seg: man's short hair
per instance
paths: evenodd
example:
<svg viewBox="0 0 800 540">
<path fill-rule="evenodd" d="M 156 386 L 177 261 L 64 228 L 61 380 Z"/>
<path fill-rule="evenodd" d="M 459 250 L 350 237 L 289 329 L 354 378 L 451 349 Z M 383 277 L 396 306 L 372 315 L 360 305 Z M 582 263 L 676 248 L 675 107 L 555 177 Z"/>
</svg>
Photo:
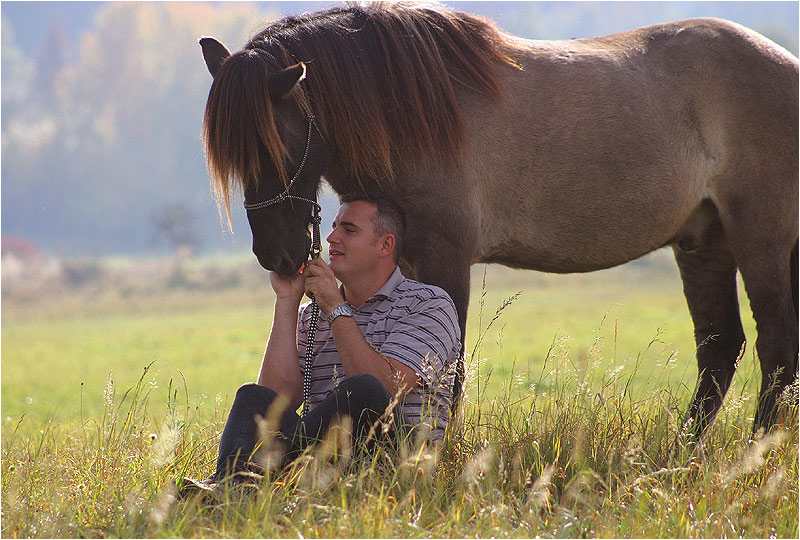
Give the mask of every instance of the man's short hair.
<svg viewBox="0 0 800 540">
<path fill-rule="evenodd" d="M 402 208 L 392 200 L 382 194 L 359 191 L 345 194 L 340 197 L 340 203 L 343 204 L 361 201 L 369 203 L 376 207 L 376 211 L 372 218 L 376 236 L 391 234 L 395 237 L 395 246 L 393 256 L 394 262 L 398 263 L 405 239 L 406 225 L 406 216 Z"/>
</svg>

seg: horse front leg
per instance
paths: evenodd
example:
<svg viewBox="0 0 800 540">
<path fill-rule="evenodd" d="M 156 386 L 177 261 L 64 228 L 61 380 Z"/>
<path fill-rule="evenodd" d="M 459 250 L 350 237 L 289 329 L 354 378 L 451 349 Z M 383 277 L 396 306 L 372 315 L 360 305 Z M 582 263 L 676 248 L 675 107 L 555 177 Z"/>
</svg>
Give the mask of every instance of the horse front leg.
<svg viewBox="0 0 800 540">
<path fill-rule="evenodd" d="M 415 245 L 414 253 L 401 264 L 401 268 L 407 276 L 418 281 L 440 287 L 446 291 L 453 301 L 457 312 L 461 338 L 461 350 L 456 369 L 453 391 L 452 411 L 455 411 L 461 396 L 465 374 L 464 365 L 467 314 L 470 292 L 470 277 L 471 255 L 464 250 L 453 246 L 454 244 L 443 239 L 441 242 L 431 241 L 429 237 L 425 243 L 410 241 L 409 245 Z"/>
<path fill-rule="evenodd" d="M 739 198 L 721 217 L 730 246 L 742 277 L 756 324 L 757 332 L 756 348 L 760 362 L 762 379 L 753 431 L 756 435 L 760 429 L 770 430 L 779 422 L 784 404 L 788 406 L 784 412 L 790 412 L 796 405 L 796 398 L 789 394 L 785 403 L 778 398 L 798 379 L 798 319 L 793 290 L 793 251 L 797 241 L 797 184 L 795 175 L 794 183 L 786 182 L 789 187 L 783 196 L 769 199 L 770 205 L 744 204 Z"/>
</svg>

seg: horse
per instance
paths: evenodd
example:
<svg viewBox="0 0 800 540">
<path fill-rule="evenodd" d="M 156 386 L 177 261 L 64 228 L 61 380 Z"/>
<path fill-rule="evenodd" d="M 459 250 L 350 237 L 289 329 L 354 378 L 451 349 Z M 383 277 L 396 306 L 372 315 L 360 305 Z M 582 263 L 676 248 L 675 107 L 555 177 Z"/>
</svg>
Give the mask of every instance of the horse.
<svg viewBox="0 0 800 540">
<path fill-rule="evenodd" d="M 252 249 L 261 266 L 285 275 L 296 274 L 308 257 L 310 212 L 323 178 L 339 195 L 359 189 L 384 193 L 399 203 L 408 215 L 408 233 L 400 264 L 405 275 L 446 289 L 456 305 L 462 337 L 465 333 L 471 264 L 490 263 L 554 273 L 587 272 L 617 266 L 669 245 L 673 249 L 694 329 L 699 378 L 683 424 L 699 438 L 720 408 L 746 344 L 737 297 L 737 269 L 741 274 L 757 326 L 757 348 L 762 376 L 754 428 L 772 428 L 779 420 L 783 393 L 796 381 L 798 352 L 798 58 L 760 34 L 732 22 L 710 18 L 677 21 L 599 37 L 554 41 L 526 40 L 503 32 L 486 20 L 442 7 L 382 2 L 286 17 L 270 24 L 234 54 L 213 37 L 200 38 L 203 56 L 213 80 L 204 113 L 203 138 L 210 179 L 221 212 L 230 217 L 230 193 L 242 193 L 253 238 Z M 463 378 L 463 353 L 453 393 L 459 395 Z"/>
</svg>

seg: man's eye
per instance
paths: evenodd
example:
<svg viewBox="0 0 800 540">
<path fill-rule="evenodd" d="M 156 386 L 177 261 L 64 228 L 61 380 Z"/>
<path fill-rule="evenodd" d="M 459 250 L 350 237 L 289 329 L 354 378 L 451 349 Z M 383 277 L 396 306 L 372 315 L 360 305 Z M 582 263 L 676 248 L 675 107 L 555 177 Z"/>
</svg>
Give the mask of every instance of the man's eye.
<svg viewBox="0 0 800 540">
<path fill-rule="evenodd" d="M 354 231 L 354 229 L 347 227 L 345 227 L 345 231 L 349 233 L 355 232 Z"/>
</svg>

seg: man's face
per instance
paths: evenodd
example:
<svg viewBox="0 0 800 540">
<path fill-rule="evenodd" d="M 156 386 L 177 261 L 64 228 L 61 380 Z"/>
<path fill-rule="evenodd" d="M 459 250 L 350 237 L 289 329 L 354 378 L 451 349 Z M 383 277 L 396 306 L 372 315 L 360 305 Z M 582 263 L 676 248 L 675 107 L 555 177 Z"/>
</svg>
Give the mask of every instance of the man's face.
<svg viewBox="0 0 800 540">
<path fill-rule="evenodd" d="M 378 261 L 380 252 L 380 245 L 375 235 L 375 228 L 371 218 L 377 210 L 372 204 L 362 201 L 357 201 L 350 203 L 346 203 L 341 206 L 333 222 L 333 230 L 327 238 L 329 245 L 329 265 L 339 280 L 355 277 L 371 270 Z"/>
</svg>

